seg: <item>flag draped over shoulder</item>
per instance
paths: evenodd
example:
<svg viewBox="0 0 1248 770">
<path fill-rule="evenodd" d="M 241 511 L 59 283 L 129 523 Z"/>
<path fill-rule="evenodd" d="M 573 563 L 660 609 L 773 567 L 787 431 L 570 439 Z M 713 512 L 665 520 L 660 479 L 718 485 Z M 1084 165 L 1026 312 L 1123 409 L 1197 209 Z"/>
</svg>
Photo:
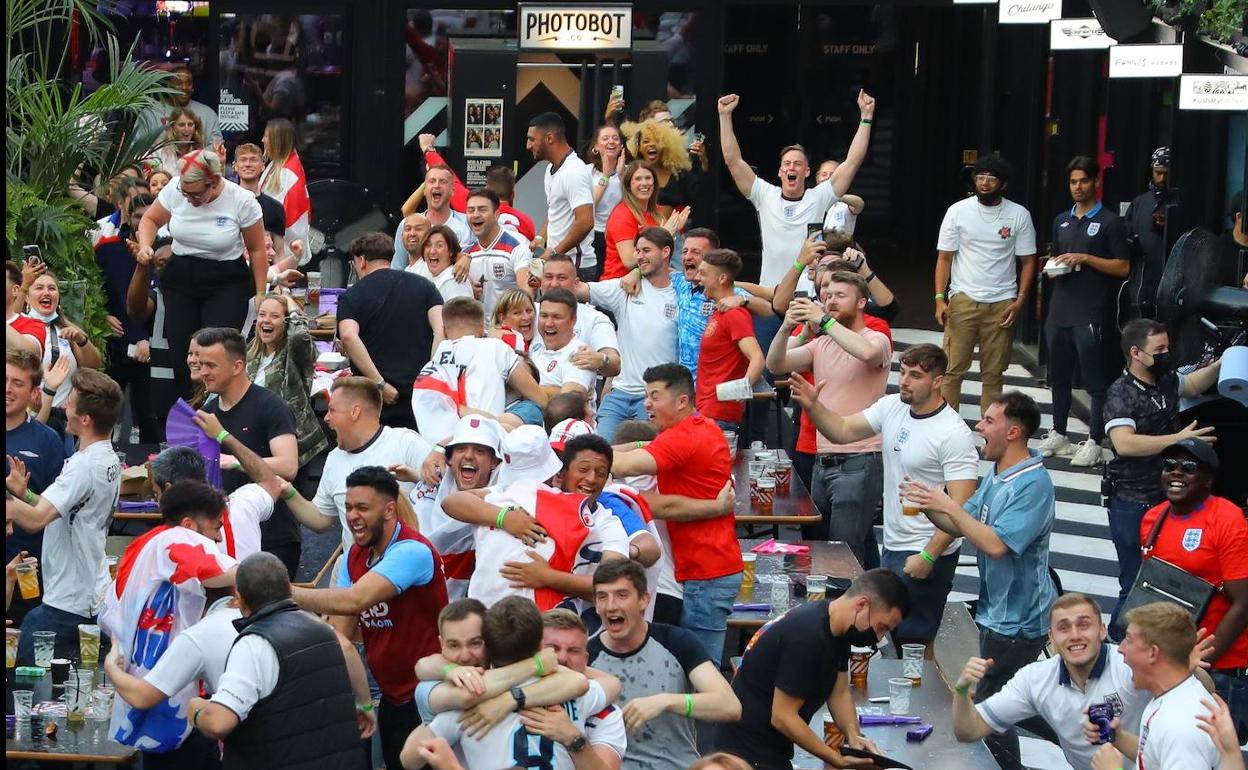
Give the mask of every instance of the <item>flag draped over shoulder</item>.
<svg viewBox="0 0 1248 770">
<path fill-rule="evenodd" d="M 310 229 L 310 215 L 311 209 L 310 200 L 307 190 L 307 176 L 298 153 L 293 150 L 283 167 L 294 173 L 298 180 L 286 193 L 282 201 L 285 212 L 285 224 L 287 229 L 286 242 L 289 243 L 295 240 L 305 241 L 305 254 L 310 255 L 311 249 L 306 247 Z"/>
<path fill-rule="evenodd" d="M 421 422 L 422 434 L 430 437 L 434 440 L 452 436 L 460 417 L 460 408 L 467 405 L 466 378 L 466 368 L 455 364 L 436 364 L 432 359 L 422 370 L 413 385 L 412 406 L 413 413 Z"/>
<path fill-rule="evenodd" d="M 164 525 L 153 529 L 131 543 L 120 560 L 116 579 L 106 594 L 104 606 L 99 615 L 99 624 L 105 633 L 118 640 L 125 655 L 125 671 L 140 678 L 153 668 L 176 636 L 201 619 L 206 599 L 202 581 L 219 576 L 233 567 L 236 560 L 218 550 L 216 543 L 185 527 Z M 150 709 L 134 709 L 120 698 L 115 699 L 110 729 L 113 741 L 145 751 L 160 753 L 176 749 L 190 732 L 186 709 L 189 699 L 198 693 L 193 684 Z"/>
</svg>

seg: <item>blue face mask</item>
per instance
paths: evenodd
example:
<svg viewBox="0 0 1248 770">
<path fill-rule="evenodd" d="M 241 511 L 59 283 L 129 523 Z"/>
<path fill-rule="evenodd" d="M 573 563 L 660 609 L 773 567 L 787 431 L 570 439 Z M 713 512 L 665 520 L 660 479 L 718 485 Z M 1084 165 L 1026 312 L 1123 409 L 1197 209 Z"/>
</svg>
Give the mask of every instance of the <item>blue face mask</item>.
<svg viewBox="0 0 1248 770">
<path fill-rule="evenodd" d="M 45 315 L 32 308 L 29 313 L 30 317 L 37 319 L 46 324 L 53 324 L 59 317 L 59 311 L 53 311 L 51 314 Z"/>
</svg>

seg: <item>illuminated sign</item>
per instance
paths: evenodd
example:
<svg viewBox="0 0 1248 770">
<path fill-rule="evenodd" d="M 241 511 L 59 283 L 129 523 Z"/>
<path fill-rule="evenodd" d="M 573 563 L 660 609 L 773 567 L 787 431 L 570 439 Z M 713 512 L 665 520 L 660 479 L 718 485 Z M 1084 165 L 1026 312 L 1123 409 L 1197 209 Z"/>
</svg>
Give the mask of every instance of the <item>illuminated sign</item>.
<svg viewBox="0 0 1248 770">
<path fill-rule="evenodd" d="M 614 51 L 630 51 L 632 46 L 632 5 L 546 5 L 520 4 L 519 9 L 519 48 L 523 51 L 582 51 L 591 52 Z"/>
<path fill-rule="evenodd" d="M 1061 0 L 1002 0 L 999 5 L 999 24 L 1046 24 L 1053 20 L 1061 18 L 1062 12 Z"/>
<path fill-rule="evenodd" d="M 1185 74 L 1180 77 L 1179 92 L 1179 107 L 1183 110 L 1219 110 L 1243 112 L 1248 111 L 1248 75 L 1225 75 Z"/>
<path fill-rule="evenodd" d="M 1109 48 L 1115 41 L 1106 34 L 1096 18 L 1055 19 L 1050 24 L 1050 50 L 1080 50 Z"/>
<path fill-rule="evenodd" d="M 1175 77 L 1182 73 L 1183 46 L 1178 44 L 1133 44 L 1111 46 L 1109 50 L 1109 78 Z"/>
</svg>

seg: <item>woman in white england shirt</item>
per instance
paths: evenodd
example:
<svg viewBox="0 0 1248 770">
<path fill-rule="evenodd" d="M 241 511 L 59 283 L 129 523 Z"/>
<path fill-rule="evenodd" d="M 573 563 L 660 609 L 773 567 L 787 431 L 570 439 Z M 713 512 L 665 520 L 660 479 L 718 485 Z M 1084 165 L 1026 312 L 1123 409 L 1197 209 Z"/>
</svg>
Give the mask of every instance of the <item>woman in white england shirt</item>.
<svg viewBox="0 0 1248 770">
<path fill-rule="evenodd" d="M 456 280 L 453 268 L 461 253 L 460 244 L 453 230 L 448 225 L 438 225 L 430 228 L 421 241 L 417 249 L 420 258 L 408 266 L 406 270 L 429 280 L 435 285 L 445 302 L 457 297 L 475 298 L 472 285 L 466 280 Z"/>
</svg>

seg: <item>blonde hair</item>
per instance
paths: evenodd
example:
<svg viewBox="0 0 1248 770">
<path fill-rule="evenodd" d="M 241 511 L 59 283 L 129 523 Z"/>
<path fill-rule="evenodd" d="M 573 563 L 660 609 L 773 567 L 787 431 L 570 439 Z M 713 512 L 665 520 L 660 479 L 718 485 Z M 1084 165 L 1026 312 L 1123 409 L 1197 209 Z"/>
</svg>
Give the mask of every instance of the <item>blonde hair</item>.
<svg viewBox="0 0 1248 770">
<path fill-rule="evenodd" d="M 522 290 L 517 288 L 505 291 L 500 296 L 496 304 L 492 321 L 495 326 L 503 326 L 505 316 L 520 306 L 526 304 L 531 307 L 536 307 L 532 297 Z"/>
<path fill-rule="evenodd" d="M 1126 616 L 1126 624 L 1135 626 L 1143 640 L 1150 645 L 1156 645 L 1168 660 L 1176 664 L 1187 664 L 1192 650 L 1196 643 L 1197 633 L 1195 624 L 1188 612 L 1177 605 L 1169 602 L 1161 601 L 1144 605 L 1129 611 Z"/>
<path fill-rule="evenodd" d="M 639 158 L 642 139 L 656 145 L 659 149 L 658 163 L 675 175 L 690 170 L 693 166 L 684 144 L 684 137 L 675 127 L 652 120 L 647 120 L 641 123 L 626 122 L 620 126 L 621 137 L 627 137 L 626 146 L 630 157 Z"/>
<path fill-rule="evenodd" d="M 204 149 L 190 151 L 178 160 L 178 176 L 182 182 L 203 182 L 210 185 L 215 183 L 221 176 L 223 165 L 222 159 L 215 151 Z"/>
<path fill-rule="evenodd" d="M 620 187 L 622 203 L 627 207 L 640 225 L 644 226 L 648 224 L 645 215 L 649 214 L 652 220 L 658 221 L 659 215 L 657 203 L 659 182 L 657 171 L 650 164 L 640 160 L 634 160 L 626 166 L 621 174 Z M 651 195 L 644 205 L 631 191 L 631 183 L 635 175 L 640 169 L 651 173 L 653 180 L 653 189 Z"/>
<path fill-rule="evenodd" d="M 191 141 L 196 149 L 203 149 L 206 145 L 206 139 L 202 121 L 191 109 L 184 107 L 178 107 L 171 110 L 166 126 L 166 133 L 169 143 L 176 148 L 179 144 L 174 137 L 174 126 L 178 119 L 185 116 L 190 118 L 195 126 L 195 132 Z"/>
<path fill-rule="evenodd" d="M 281 192 L 281 172 L 284 168 L 286 162 L 295 151 L 296 135 L 294 125 L 288 120 L 281 117 L 268 121 L 265 132 L 268 136 L 268 150 L 273 169 L 265 185 L 264 192 L 273 193 Z"/>
<path fill-rule="evenodd" d="M 726 752 L 717 752 L 705 756 L 692 763 L 687 770 L 705 770 L 713 766 L 717 766 L 729 770 L 753 770 L 750 764 L 736 755 Z"/>
<path fill-rule="evenodd" d="M 544 628 L 564 630 L 576 630 L 588 634 L 587 627 L 582 619 L 574 611 L 564 608 L 555 608 L 542 613 L 542 619 Z"/>
<path fill-rule="evenodd" d="M 260 339 L 258 332 L 253 337 L 248 349 L 248 359 L 263 357 L 263 344 Z M 282 308 L 287 318 L 290 314 L 290 308 L 283 295 L 274 293 L 269 293 L 261 300 L 260 305 L 270 300 L 275 300 Z M 289 340 L 284 327 L 282 333 L 282 341 L 281 346 L 286 345 Z"/>
</svg>

